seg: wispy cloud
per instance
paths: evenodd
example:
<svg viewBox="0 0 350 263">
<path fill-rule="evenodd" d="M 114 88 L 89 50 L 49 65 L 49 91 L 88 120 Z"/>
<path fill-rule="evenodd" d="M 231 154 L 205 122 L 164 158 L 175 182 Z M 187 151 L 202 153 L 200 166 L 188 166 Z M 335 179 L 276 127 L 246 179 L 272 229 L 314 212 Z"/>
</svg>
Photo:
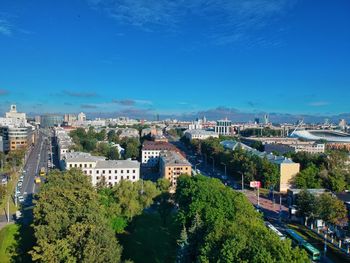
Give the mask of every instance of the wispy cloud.
<svg viewBox="0 0 350 263">
<path fill-rule="evenodd" d="M 325 101 L 316 101 L 308 103 L 309 106 L 318 107 L 326 106 L 330 104 L 329 102 Z"/>
<path fill-rule="evenodd" d="M 82 104 L 79 106 L 83 109 L 97 109 L 98 107 L 96 105 L 92 104 Z"/>
<path fill-rule="evenodd" d="M 88 98 L 95 97 L 99 96 L 94 92 L 77 92 L 66 90 L 64 90 L 63 93 L 64 94 L 71 97 L 83 97 Z"/>
<path fill-rule="evenodd" d="M 13 32 L 13 27 L 7 20 L 1 19 L 0 20 L 0 34 L 7 36 L 11 36 Z"/>
<path fill-rule="evenodd" d="M 0 89 L 0 96 L 4 96 L 9 94 L 9 91 L 4 89 Z"/>
<path fill-rule="evenodd" d="M 285 14 L 290 8 L 294 6 L 297 0 L 195 0 L 191 1 L 179 0 L 150 0 L 146 1 L 134 0 L 87 0 L 92 8 L 105 12 L 111 17 L 122 23 L 137 26 L 147 30 L 161 26 L 169 30 L 181 31 L 181 27 L 187 22 L 197 20 L 210 26 L 206 27 L 206 35 L 213 41 L 218 44 L 226 44 L 247 39 L 248 35 L 253 31 L 261 29 L 270 24 L 272 20 Z M 265 44 L 269 43 L 276 44 L 278 40 L 268 41 L 260 38 L 258 42 Z"/>
<path fill-rule="evenodd" d="M 127 99 L 123 99 L 121 100 L 114 100 L 111 102 L 124 106 L 131 106 L 135 104 L 136 103 L 135 100 Z"/>
</svg>

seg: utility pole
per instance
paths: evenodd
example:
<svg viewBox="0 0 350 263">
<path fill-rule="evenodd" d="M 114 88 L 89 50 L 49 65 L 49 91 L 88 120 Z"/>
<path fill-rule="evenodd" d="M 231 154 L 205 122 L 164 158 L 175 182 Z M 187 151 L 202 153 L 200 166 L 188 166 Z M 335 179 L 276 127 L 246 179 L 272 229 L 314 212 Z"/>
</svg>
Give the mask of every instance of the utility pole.
<svg viewBox="0 0 350 263">
<path fill-rule="evenodd" d="M 241 179 L 242 185 L 242 191 L 244 191 L 244 177 L 242 172 L 241 171 L 242 181 Z"/>
<path fill-rule="evenodd" d="M 260 207 L 260 198 L 259 191 L 260 187 L 258 185 L 257 190 L 257 195 L 258 193 L 257 202 L 258 207 Z"/>
<path fill-rule="evenodd" d="M 10 222 L 10 214 L 9 201 L 10 197 L 8 197 L 7 204 L 7 222 Z"/>
</svg>

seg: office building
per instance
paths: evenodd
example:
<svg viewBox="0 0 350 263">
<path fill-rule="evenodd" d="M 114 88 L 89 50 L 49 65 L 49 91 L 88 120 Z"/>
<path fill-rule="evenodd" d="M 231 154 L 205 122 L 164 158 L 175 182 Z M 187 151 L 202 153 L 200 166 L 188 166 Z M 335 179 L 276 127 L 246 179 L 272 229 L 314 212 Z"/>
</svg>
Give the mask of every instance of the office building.
<svg viewBox="0 0 350 263">
<path fill-rule="evenodd" d="M 0 136 L 2 137 L 3 151 L 6 152 L 22 149 L 27 147 L 34 143 L 34 136 L 33 127 L 31 126 L 4 126 L 0 127 Z"/>
<path fill-rule="evenodd" d="M 63 121 L 63 117 L 62 115 L 52 114 L 45 114 L 40 117 L 41 120 L 40 125 L 43 128 L 47 128 L 56 127 L 61 125 Z"/>
</svg>

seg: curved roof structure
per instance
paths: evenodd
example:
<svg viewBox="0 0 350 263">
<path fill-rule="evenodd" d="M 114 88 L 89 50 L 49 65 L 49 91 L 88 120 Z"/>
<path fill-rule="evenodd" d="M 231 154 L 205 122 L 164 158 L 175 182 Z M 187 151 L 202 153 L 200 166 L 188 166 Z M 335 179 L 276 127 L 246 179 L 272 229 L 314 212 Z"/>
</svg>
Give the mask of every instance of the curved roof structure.
<svg viewBox="0 0 350 263">
<path fill-rule="evenodd" d="M 314 140 L 324 140 L 328 142 L 329 142 L 350 143 L 350 134 L 335 130 L 296 130 L 298 131 L 294 131 L 292 137 L 302 138 L 303 139 L 316 141 Z"/>
</svg>

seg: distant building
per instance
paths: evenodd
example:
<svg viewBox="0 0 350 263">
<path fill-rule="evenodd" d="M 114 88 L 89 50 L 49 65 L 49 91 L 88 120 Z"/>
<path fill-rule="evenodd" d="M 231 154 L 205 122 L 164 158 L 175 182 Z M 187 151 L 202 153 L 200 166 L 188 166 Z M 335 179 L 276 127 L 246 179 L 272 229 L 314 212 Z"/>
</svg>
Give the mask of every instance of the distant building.
<svg viewBox="0 0 350 263">
<path fill-rule="evenodd" d="M 4 152 L 7 152 L 15 150 L 23 149 L 35 142 L 34 141 L 34 138 L 35 139 L 32 126 L 2 126 L 4 127 L 0 127 L 0 135 L 2 138 L 2 147 Z"/>
<path fill-rule="evenodd" d="M 219 120 L 216 122 L 215 131 L 217 134 L 222 135 L 231 135 L 232 133 L 232 122 L 230 120 L 224 119 L 226 120 Z"/>
<path fill-rule="evenodd" d="M 142 129 L 141 133 L 141 137 L 148 136 L 148 135 L 153 136 L 162 136 L 163 134 L 163 129 L 155 127 L 156 126 L 151 126 L 153 127 L 147 128 Z"/>
<path fill-rule="evenodd" d="M 141 163 L 146 166 L 150 167 L 154 167 L 158 165 L 159 163 L 159 156 L 161 152 L 165 152 L 169 151 L 180 152 L 180 150 L 172 144 L 164 142 L 145 141 L 142 146 L 141 155 Z"/>
<path fill-rule="evenodd" d="M 78 116 L 77 120 L 81 122 L 87 121 L 86 120 L 86 115 L 82 112 L 78 114 Z"/>
<path fill-rule="evenodd" d="M 200 130 L 192 129 L 194 130 L 187 130 L 184 132 L 184 136 L 191 141 L 191 140 L 195 139 L 200 140 L 204 140 L 212 137 L 213 138 L 219 138 L 219 134 L 216 133 L 212 131 Z"/>
<path fill-rule="evenodd" d="M 167 151 L 165 152 L 161 152 L 160 155 L 160 159 L 159 163 L 160 173 L 161 177 L 165 178 L 169 180 L 171 184 L 171 191 L 175 190 L 177 184 L 177 180 L 180 175 L 191 175 L 191 164 L 180 154 L 176 152 L 171 151 Z"/>
<path fill-rule="evenodd" d="M 74 114 L 64 114 L 64 122 L 70 123 L 77 120 L 77 116 Z"/>
<path fill-rule="evenodd" d="M 62 115 L 54 114 L 45 114 L 40 117 L 41 120 L 40 125 L 43 128 L 49 128 L 59 126 L 61 125 L 63 121 L 63 117 Z"/>
<path fill-rule="evenodd" d="M 21 113 L 17 112 L 17 110 L 16 105 L 12 105 L 11 104 L 10 111 L 5 113 L 5 117 L 8 118 L 10 118 L 22 120 L 26 120 L 26 115 L 25 113 Z"/>
<path fill-rule="evenodd" d="M 90 155 L 89 153 L 74 152 L 72 153 L 67 153 L 64 157 L 64 162 L 66 171 L 73 168 L 81 169 L 83 173 L 90 177 L 93 185 L 95 185 L 99 182 L 104 181 L 107 185 L 112 186 L 118 183 L 123 180 L 128 180 L 134 182 L 138 181 L 140 177 L 140 163 L 129 159 L 127 160 L 107 160 L 103 157 L 95 156 Z"/>
<path fill-rule="evenodd" d="M 265 125 L 269 124 L 269 116 L 270 115 L 266 114 L 264 116 L 264 123 Z"/>
<path fill-rule="evenodd" d="M 345 131 L 347 127 L 347 124 L 345 119 L 341 119 L 339 122 L 339 125 L 338 123 L 339 128 L 343 131 Z"/>
</svg>

